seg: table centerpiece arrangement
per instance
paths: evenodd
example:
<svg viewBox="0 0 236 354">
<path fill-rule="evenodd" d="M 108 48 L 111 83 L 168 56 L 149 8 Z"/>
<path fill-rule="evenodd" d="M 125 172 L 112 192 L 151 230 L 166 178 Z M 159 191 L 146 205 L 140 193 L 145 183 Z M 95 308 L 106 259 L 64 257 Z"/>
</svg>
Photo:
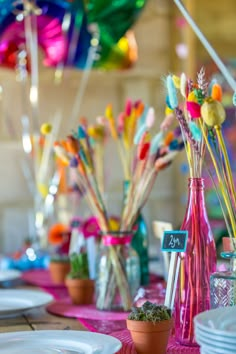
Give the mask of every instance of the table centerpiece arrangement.
<svg viewBox="0 0 236 354">
<path fill-rule="evenodd" d="M 162 125 L 167 127 L 176 117 L 185 142 L 185 147 L 190 174 L 188 186 L 188 198 L 185 215 L 180 229 L 188 232 L 187 248 L 185 252 L 179 252 L 180 268 L 174 307 L 175 315 L 175 334 L 177 342 L 184 345 L 193 346 L 197 345 L 194 334 L 193 318 L 198 314 L 210 308 L 210 275 L 216 271 L 216 249 L 213 234 L 210 225 L 205 204 L 204 185 L 204 179 L 202 176 L 202 169 L 204 162 L 207 142 L 204 137 L 208 131 L 208 125 L 203 118 L 202 112 L 207 101 L 208 89 L 208 83 L 206 82 L 204 70 L 203 69 L 198 73 L 196 83 L 188 79 L 184 73 L 179 78 L 173 75 L 169 75 L 166 80 L 168 94 L 167 99 L 167 110 L 168 114 Z"/>
<path fill-rule="evenodd" d="M 58 140 L 54 145 L 56 154 L 73 172 L 73 176 L 84 196 L 93 214 L 97 218 L 101 232 L 101 240 L 102 256 L 98 265 L 98 270 L 96 280 L 96 305 L 99 310 L 117 309 L 127 311 L 131 308 L 133 297 L 140 283 L 139 257 L 130 245 L 138 214 L 146 203 L 158 173 L 163 169 L 170 165 L 174 158 L 183 147 L 182 136 L 176 131 L 166 132 L 160 131 L 152 138 L 150 130 L 154 122 L 154 109 L 152 114 L 145 117 L 142 124 L 138 127 L 138 115 L 131 118 L 127 115 L 126 119 L 132 122 L 132 134 L 128 133 L 127 138 L 134 142 L 133 161 L 131 161 L 132 173 L 126 200 L 123 204 L 118 226 L 112 230 L 109 215 L 106 204 L 97 176 L 98 167 L 95 162 L 96 151 L 94 151 L 93 140 L 90 139 L 91 131 L 86 125 L 80 124 L 77 131 L 68 136 L 63 144 Z M 111 113 L 107 113 L 112 134 L 118 140 L 119 132 L 114 117 Z M 101 129 L 106 129 L 104 120 L 100 119 L 98 123 Z"/>
</svg>

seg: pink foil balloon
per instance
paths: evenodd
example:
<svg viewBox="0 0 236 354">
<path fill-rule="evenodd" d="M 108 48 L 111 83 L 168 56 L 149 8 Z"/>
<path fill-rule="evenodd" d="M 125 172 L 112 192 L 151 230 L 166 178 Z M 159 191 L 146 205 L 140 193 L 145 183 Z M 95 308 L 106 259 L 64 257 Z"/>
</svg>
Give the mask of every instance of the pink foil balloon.
<svg viewBox="0 0 236 354">
<path fill-rule="evenodd" d="M 37 21 L 38 39 L 39 47 L 43 50 L 44 56 L 44 64 L 48 66 L 55 66 L 60 63 L 65 61 L 66 59 L 68 45 L 67 40 L 62 30 L 61 24 L 57 18 L 52 18 L 48 16 L 44 15 L 45 16 L 38 16 Z M 14 67 L 14 63 L 13 56 L 16 56 L 17 52 L 21 47 L 25 47 L 25 36 L 24 21 L 16 22 L 10 24 L 2 34 L 1 37 L 0 54 L 0 58 L 4 59 L 5 58 L 5 64 L 10 67 Z M 12 51 L 10 52 L 12 56 L 10 57 L 5 53 L 9 53 L 9 47 Z M 3 60 L 0 59 L 2 63 L 4 60 Z"/>
</svg>

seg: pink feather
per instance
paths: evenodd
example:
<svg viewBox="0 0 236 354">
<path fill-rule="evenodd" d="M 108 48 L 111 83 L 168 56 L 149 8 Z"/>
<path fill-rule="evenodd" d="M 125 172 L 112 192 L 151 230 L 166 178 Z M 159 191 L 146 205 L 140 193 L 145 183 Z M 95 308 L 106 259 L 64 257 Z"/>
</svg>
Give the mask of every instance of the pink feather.
<svg viewBox="0 0 236 354">
<path fill-rule="evenodd" d="M 148 129 L 149 129 L 153 126 L 155 119 L 155 112 L 153 108 L 151 107 L 150 107 L 147 113 L 147 115 L 145 123 Z"/>
<path fill-rule="evenodd" d="M 131 99 L 127 99 L 126 102 L 125 108 L 125 112 L 126 116 L 130 116 L 132 111 L 132 103 Z"/>
<path fill-rule="evenodd" d="M 193 118 L 200 118 L 201 116 L 201 107 L 198 103 L 191 101 L 187 101 L 187 109 L 192 119 Z"/>
</svg>

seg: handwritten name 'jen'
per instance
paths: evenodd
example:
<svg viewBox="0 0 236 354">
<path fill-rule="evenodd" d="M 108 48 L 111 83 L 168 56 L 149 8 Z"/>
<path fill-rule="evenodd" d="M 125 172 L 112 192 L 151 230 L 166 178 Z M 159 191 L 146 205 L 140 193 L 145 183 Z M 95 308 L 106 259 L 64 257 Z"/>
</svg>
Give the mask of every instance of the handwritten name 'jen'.
<svg viewBox="0 0 236 354">
<path fill-rule="evenodd" d="M 175 246 L 180 246 L 180 241 L 177 236 L 176 238 L 174 235 L 170 235 L 169 246 L 169 247 L 173 249 L 177 247 Z"/>
</svg>

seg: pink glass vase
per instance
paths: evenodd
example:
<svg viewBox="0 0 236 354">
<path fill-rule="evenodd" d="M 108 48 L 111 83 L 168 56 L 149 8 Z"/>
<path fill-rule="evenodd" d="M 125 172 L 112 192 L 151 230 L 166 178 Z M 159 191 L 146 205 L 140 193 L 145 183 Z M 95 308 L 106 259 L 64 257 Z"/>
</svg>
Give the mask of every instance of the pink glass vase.
<svg viewBox="0 0 236 354">
<path fill-rule="evenodd" d="M 210 276 L 216 269 L 216 253 L 215 244 L 208 218 L 205 204 L 204 191 L 204 180 L 201 178 L 190 178 L 188 188 L 188 203 L 183 223 L 180 229 L 188 231 L 188 238 L 186 252 L 179 254 L 180 260 L 180 269 L 175 301 L 175 334 L 177 342 L 183 345 L 196 346 L 197 344 L 194 337 L 194 326 L 193 319 L 195 315 L 206 310 L 210 309 Z"/>
</svg>

